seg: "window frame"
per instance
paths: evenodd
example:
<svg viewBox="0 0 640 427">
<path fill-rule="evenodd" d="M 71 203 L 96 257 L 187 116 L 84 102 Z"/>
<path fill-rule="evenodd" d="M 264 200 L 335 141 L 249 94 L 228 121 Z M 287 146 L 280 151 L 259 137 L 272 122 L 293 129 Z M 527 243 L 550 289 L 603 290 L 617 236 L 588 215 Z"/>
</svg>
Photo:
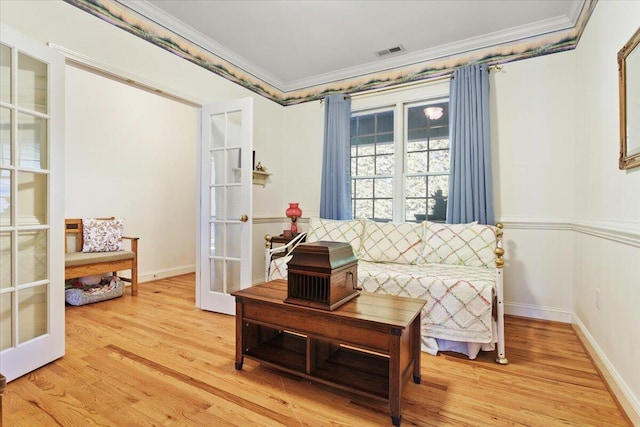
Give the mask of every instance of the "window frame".
<svg viewBox="0 0 640 427">
<path fill-rule="evenodd" d="M 352 111 L 351 118 L 387 112 L 393 112 L 393 145 L 394 167 L 392 175 L 360 175 L 357 179 L 391 178 L 393 183 L 391 202 L 392 206 L 392 222 L 395 215 L 395 195 L 397 190 L 395 177 L 397 173 L 399 160 L 397 156 L 397 133 L 396 135 L 397 125 L 396 121 L 397 115 L 393 107 L 382 107 L 376 109 L 353 112 Z M 355 199 L 354 201 L 355 194 L 352 194 L 351 200 L 353 211 L 353 215 L 355 218 Z M 352 190 L 354 189 L 353 181 L 353 177 L 351 178 Z M 353 157 L 350 156 L 350 162 Z M 375 201 L 375 193 L 373 198 Z M 374 206 L 374 214 L 375 212 L 375 204 Z M 374 160 L 376 156 L 374 153 Z"/>
<path fill-rule="evenodd" d="M 429 177 L 442 176 L 450 176 L 450 168 L 445 172 L 435 172 L 431 171 L 423 172 L 408 172 L 408 165 L 409 121 L 408 119 L 409 109 L 417 107 L 424 108 L 433 105 L 446 103 L 450 105 L 450 101 L 449 96 L 437 98 L 403 104 L 403 117 L 404 135 L 402 143 L 403 157 L 402 179 L 400 183 L 402 187 L 402 202 L 398 202 L 401 206 L 400 216 L 398 218 L 402 220 L 397 222 L 407 222 L 406 214 L 407 196 L 407 186 L 404 185 L 408 177 L 425 177 L 428 182 Z M 425 199 L 427 212 L 429 208 L 430 193 L 432 193 L 427 184 L 427 191 Z M 430 221 L 439 222 L 446 220 L 446 216 L 444 220 L 429 219 Z M 429 153 L 436 150 L 428 148 L 426 152 Z M 446 149 L 450 151 L 450 131 L 449 133 L 449 147 Z M 415 222 L 421 222 L 416 219 Z"/>
<path fill-rule="evenodd" d="M 405 118 L 409 108 L 446 102 L 450 102 L 448 81 L 441 81 L 410 89 L 402 89 L 376 94 L 370 94 L 352 98 L 352 117 L 365 115 L 388 111 L 394 111 L 394 165 L 392 211 L 392 217 L 391 222 L 405 222 L 406 202 L 406 191 L 405 186 L 407 157 L 405 136 L 408 135 L 408 122 Z M 434 175 L 442 175 L 441 172 Z M 417 174 L 408 174 L 412 176 Z"/>
</svg>

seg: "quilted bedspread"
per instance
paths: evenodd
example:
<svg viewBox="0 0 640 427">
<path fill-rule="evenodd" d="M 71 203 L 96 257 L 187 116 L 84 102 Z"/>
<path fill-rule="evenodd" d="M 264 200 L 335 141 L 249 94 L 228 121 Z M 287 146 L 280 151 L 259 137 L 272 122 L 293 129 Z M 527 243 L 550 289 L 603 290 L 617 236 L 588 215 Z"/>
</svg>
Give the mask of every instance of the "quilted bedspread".
<svg viewBox="0 0 640 427">
<path fill-rule="evenodd" d="M 487 343 L 493 341 L 491 300 L 496 282 L 496 270 L 480 267 L 457 266 L 445 264 L 426 264 L 412 265 L 389 263 L 377 263 L 358 261 L 358 281 L 365 291 L 425 299 L 427 302 L 422 312 L 421 329 L 423 337 L 427 337 L 470 342 Z"/>
<path fill-rule="evenodd" d="M 422 313 L 421 328 L 423 338 L 437 338 L 465 342 L 488 343 L 493 341 L 491 300 L 496 283 L 496 272 L 494 268 L 473 267 L 431 263 L 414 265 L 391 263 L 375 263 L 359 260 L 358 265 L 358 283 L 366 292 L 381 293 L 424 299 L 427 301 Z M 270 276 L 272 280 L 287 277 L 286 264 L 291 257 L 285 257 L 274 260 Z"/>
</svg>

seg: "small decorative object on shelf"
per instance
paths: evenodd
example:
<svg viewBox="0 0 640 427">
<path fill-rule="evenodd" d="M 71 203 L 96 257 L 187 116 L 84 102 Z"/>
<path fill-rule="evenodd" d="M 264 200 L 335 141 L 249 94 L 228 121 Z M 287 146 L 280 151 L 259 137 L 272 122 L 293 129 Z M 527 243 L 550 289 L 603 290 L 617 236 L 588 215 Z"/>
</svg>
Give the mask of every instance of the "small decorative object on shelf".
<svg viewBox="0 0 640 427">
<path fill-rule="evenodd" d="M 265 187 L 271 173 L 267 173 L 267 168 L 262 165 L 260 160 L 255 167 L 253 171 L 253 183 Z"/>
<path fill-rule="evenodd" d="M 299 207 L 299 203 L 289 203 L 289 208 L 285 211 L 286 216 L 291 219 L 291 224 L 290 231 L 292 236 L 298 235 L 297 220 L 302 215 L 302 211 Z"/>
</svg>

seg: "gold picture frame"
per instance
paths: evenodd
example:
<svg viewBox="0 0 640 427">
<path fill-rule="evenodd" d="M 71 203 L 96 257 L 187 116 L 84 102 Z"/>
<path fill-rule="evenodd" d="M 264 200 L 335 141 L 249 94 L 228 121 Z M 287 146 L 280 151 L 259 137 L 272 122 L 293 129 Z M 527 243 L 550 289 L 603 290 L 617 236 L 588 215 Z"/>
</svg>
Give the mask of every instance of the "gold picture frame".
<svg viewBox="0 0 640 427">
<path fill-rule="evenodd" d="M 619 169 L 624 170 L 640 167 L 640 48 L 636 48 L 640 42 L 640 27 L 618 53 L 619 83 L 620 113 L 620 146 Z"/>
</svg>

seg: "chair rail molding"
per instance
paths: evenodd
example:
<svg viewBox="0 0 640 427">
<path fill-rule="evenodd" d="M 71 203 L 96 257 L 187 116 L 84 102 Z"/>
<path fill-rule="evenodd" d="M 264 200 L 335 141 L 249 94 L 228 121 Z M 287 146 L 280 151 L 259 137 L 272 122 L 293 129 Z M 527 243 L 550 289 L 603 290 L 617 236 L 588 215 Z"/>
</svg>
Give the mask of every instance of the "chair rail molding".
<svg viewBox="0 0 640 427">
<path fill-rule="evenodd" d="M 607 219 L 599 219 L 585 218 L 575 220 L 572 226 L 574 230 L 579 233 L 601 238 L 623 244 L 640 248 L 640 221 L 613 220 Z"/>
<path fill-rule="evenodd" d="M 520 229 L 543 230 L 572 230 L 572 219 L 563 217 L 551 218 L 522 217 L 516 216 L 511 217 L 506 216 L 495 221 L 498 222 L 503 223 L 505 229 Z"/>
<path fill-rule="evenodd" d="M 550 231 L 557 230 L 573 231 L 578 233 L 592 236 L 635 247 L 640 247 L 640 221 L 596 218 L 537 218 L 515 217 L 502 217 L 499 222 L 504 224 L 505 229 L 515 229 L 546 230 Z"/>
<path fill-rule="evenodd" d="M 253 224 L 263 224 L 284 223 L 290 223 L 291 221 L 289 218 L 280 216 L 253 216 L 252 221 Z M 297 220 L 298 223 L 309 223 L 309 217 L 305 218 L 302 217 Z"/>
</svg>

